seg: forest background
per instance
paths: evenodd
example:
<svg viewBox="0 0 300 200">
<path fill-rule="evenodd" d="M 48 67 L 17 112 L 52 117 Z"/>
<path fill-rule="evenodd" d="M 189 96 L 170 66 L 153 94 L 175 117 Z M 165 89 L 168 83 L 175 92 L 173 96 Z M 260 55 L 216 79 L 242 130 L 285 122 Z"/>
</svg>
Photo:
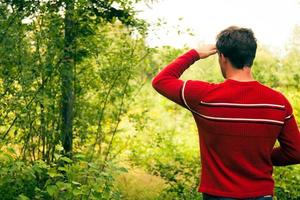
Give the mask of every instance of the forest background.
<svg viewBox="0 0 300 200">
<path fill-rule="evenodd" d="M 0 199 L 125 199 L 129 200 L 176 199 L 202 199 L 201 194 L 197 192 L 201 164 L 199 156 L 198 135 L 191 113 L 157 94 L 151 86 L 151 80 L 159 70 L 179 55 L 189 49 L 166 46 L 156 48 L 148 46 L 146 39 L 150 31 L 148 22 L 138 18 L 134 5 L 140 1 L 126 0 L 65 0 L 53 1 L 17 0 L 0 0 L 0 168 Z M 255 78 L 262 83 L 284 93 L 293 105 L 296 118 L 300 123 L 300 28 L 296 26 L 283 56 L 279 56 L 268 48 L 260 44 L 253 68 Z M 276 199 L 300 199 L 300 167 L 296 165 L 285 167 L 274 167 Z M 216 56 L 196 63 L 183 75 L 182 79 L 199 79 L 211 82 L 223 82 Z M 190 30 L 177 30 L 179 37 L 182 32 L 190 33 Z M 164 24 L 158 21 L 156 26 L 163 28 Z"/>
</svg>

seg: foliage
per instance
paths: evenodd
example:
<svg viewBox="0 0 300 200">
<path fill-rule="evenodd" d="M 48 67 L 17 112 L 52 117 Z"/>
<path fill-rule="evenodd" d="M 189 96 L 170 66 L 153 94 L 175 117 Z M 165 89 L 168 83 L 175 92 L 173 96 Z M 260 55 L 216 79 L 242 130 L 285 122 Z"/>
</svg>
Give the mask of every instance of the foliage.
<svg viewBox="0 0 300 200">
<path fill-rule="evenodd" d="M 165 186 L 164 180 L 161 177 L 157 176 L 150 175 L 150 174 L 140 169 L 130 169 L 128 173 L 124 173 L 117 177 L 115 183 L 117 188 L 119 188 L 121 193 L 121 199 L 124 200 L 139 200 L 141 199 L 146 200 L 150 200 L 157 199 L 164 188 Z"/>
<path fill-rule="evenodd" d="M 113 184 L 114 182 L 114 176 L 127 171 L 124 167 L 119 167 L 113 163 L 108 163 L 108 167 L 104 170 L 99 162 L 88 162 L 87 158 L 81 154 L 74 155 L 75 160 L 72 160 L 67 157 L 56 155 L 58 160 L 50 165 L 41 160 L 35 161 L 29 164 L 27 162 L 15 159 L 16 154 L 13 149 L 8 149 L 5 151 L 0 152 L 1 165 L 0 182 L 0 189 L 1 199 L 5 200 L 18 199 L 100 199 L 120 199 L 120 193 Z"/>
<path fill-rule="evenodd" d="M 151 80 L 159 70 L 187 49 L 176 49 L 168 46 L 152 49 L 146 46 L 147 23 L 137 18 L 133 5 L 139 0 L 99 0 L 22 1 L 1 0 L 0 5 L 0 166 L 0 191 L 1 199 L 152 199 L 202 199 L 201 194 L 197 192 L 200 171 L 199 144 L 196 127 L 191 114 L 186 110 L 158 95 L 151 86 Z M 266 47 L 260 46 L 253 68 L 255 77 L 261 82 L 284 93 L 292 103 L 295 115 L 299 123 L 300 111 L 300 76 L 299 47 L 291 44 L 286 54 L 280 57 L 273 53 Z M 299 178 L 299 166 L 275 168 L 276 192 L 276 199 L 300 199 Z M 182 79 L 198 79 L 211 82 L 223 81 L 217 59 L 213 57 L 195 64 L 183 75 Z M 65 137 L 63 111 L 68 105 L 73 110 L 69 114 L 71 121 L 71 137 Z M 66 141 L 71 139 L 72 154 L 66 154 Z M 135 170 L 128 172 L 123 166 L 124 162 L 130 164 Z M 67 96 L 63 88 L 64 80 L 68 80 Z M 63 96 L 67 97 L 67 106 L 63 107 Z M 299 44 L 296 36 L 294 44 Z"/>
<path fill-rule="evenodd" d="M 192 117 L 189 112 L 183 110 L 178 106 L 159 96 L 157 96 L 149 84 L 143 90 L 140 98 L 136 99 L 136 106 L 139 108 L 129 112 L 130 120 L 134 125 L 130 131 L 131 145 L 127 147 L 125 154 L 134 165 L 145 168 L 151 174 L 162 177 L 167 185 L 158 199 L 201 199 L 201 195 L 197 191 L 199 180 L 200 166 L 198 144 L 198 138 L 196 134 L 196 129 Z M 142 98 L 147 94 L 151 94 L 151 98 Z M 179 126 L 174 124 L 180 124 Z"/>
<path fill-rule="evenodd" d="M 98 13 L 102 21 L 97 21 L 90 13 L 94 4 L 83 6 L 85 1 L 78 1 L 76 5 L 79 9 L 71 17 L 77 20 L 75 26 L 75 37 L 72 41 L 73 45 L 66 46 L 66 39 L 64 35 L 64 19 L 61 11 L 64 7 L 63 1 L 42 3 L 31 5 L 25 2 L 18 4 L 14 1 L 1 4 L 1 15 L 0 26 L 3 32 L 0 51 L 1 55 L 0 64 L 1 68 L 0 72 L 1 110 L 1 143 L 17 146 L 23 159 L 53 161 L 56 150 L 62 145 L 65 151 L 68 145 L 72 145 L 76 149 L 83 146 L 93 152 L 96 147 L 103 159 L 107 160 L 113 144 L 114 137 L 117 132 L 121 116 L 125 113 L 132 94 L 138 89 L 137 85 L 144 81 L 145 77 L 140 74 L 143 70 L 142 62 L 146 63 L 149 52 L 145 45 L 141 31 L 137 38 L 133 38 L 133 34 L 137 35 L 136 29 L 142 28 L 131 23 L 135 20 L 134 13 L 126 15 L 128 19 L 124 16 L 110 16 L 107 6 L 113 7 L 119 4 L 124 11 L 131 13 L 131 1 L 109 1 L 100 1 L 97 8 L 99 12 L 107 12 L 104 17 Z M 66 136 L 65 131 L 66 123 L 71 123 L 72 137 Z M 21 12 L 16 12 L 17 7 L 22 10 L 29 9 L 31 15 Z M 106 14 L 111 17 L 103 21 Z M 72 63 L 67 60 L 74 56 Z M 75 49 L 66 51 L 65 49 L 70 47 Z M 25 16 L 30 17 L 28 21 L 24 20 Z M 65 71 L 70 66 L 72 70 Z M 82 12 L 88 8 L 89 12 Z M 64 140 L 71 140 L 69 144 Z M 112 20 L 115 23 L 107 23 Z M 118 21 L 118 17 L 123 18 Z M 20 6 L 26 6 L 21 9 Z"/>
<path fill-rule="evenodd" d="M 120 195 L 113 185 L 113 175 L 119 171 L 118 165 L 112 164 L 114 158 L 118 155 L 119 149 L 114 146 L 116 135 L 120 132 L 119 125 L 122 116 L 126 114 L 132 99 L 143 85 L 146 77 L 143 73 L 150 52 L 144 42 L 144 36 L 146 29 L 146 25 L 143 21 L 136 18 L 132 5 L 133 1 L 115 0 L 117 1 L 72 1 L 48 1 L 1 1 L 0 6 L 0 56 L 0 120 L 0 148 L 4 157 L 1 163 L 1 193 L 4 199 L 18 198 L 23 199 L 118 199 Z M 73 133 L 67 137 L 63 127 L 66 123 L 72 123 L 68 130 Z M 66 115 L 68 122 L 62 117 L 65 107 L 74 111 Z M 6 152 L 6 147 L 13 147 L 15 154 L 9 156 Z M 84 161 L 76 158 L 78 151 L 83 153 Z M 73 148 L 73 155 L 65 154 Z M 68 103 L 64 103 L 63 97 L 67 99 Z M 67 86 L 63 84 L 68 80 Z"/>
<path fill-rule="evenodd" d="M 276 185 L 275 190 L 277 199 L 280 200 L 295 200 L 300 198 L 300 187 L 298 183 L 299 183 L 300 179 L 300 170 L 299 166 L 289 166 L 285 167 L 279 167 L 275 168 L 275 177 Z"/>
</svg>

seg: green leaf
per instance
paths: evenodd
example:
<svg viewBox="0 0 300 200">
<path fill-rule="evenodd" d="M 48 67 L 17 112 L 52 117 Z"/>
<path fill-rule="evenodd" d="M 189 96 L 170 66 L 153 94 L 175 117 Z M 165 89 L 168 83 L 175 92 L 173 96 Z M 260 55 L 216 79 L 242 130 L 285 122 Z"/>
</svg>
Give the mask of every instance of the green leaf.
<svg viewBox="0 0 300 200">
<path fill-rule="evenodd" d="M 7 147 L 8 152 L 13 153 L 11 154 L 16 154 L 16 153 L 15 149 L 11 147 Z"/>
<path fill-rule="evenodd" d="M 81 185 L 81 183 L 74 181 L 72 181 L 73 184 L 79 186 Z"/>
<path fill-rule="evenodd" d="M 74 189 L 72 193 L 73 193 L 74 196 L 78 196 L 84 194 L 84 192 L 82 190 L 78 189 Z"/>
<path fill-rule="evenodd" d="M 18 200 L 30 200 L 28 197 L 22 194 L 21 193 L 18 197 Z"/>
<path fill-rule="evenodd" d="M 63 175 L 62 174 L 57 172 L 58 171 L 51 170 L 53 171 L 49 171 L 47 174 L 52 178 L 57 177 L 63 177 Z"/>
<path fill-rule="evenodd" d="M 119 170 L 121 172 L 126 172 L 127 174 L 128 170 L 128 169 L 124 167 L 120 167 Z"/>
<path fill-rule="evenodd" d="M 72 163 L 73 161 L 69 158 L 64 156 L 60 158 L 62 160 L 68 163 Z"/>
<path fill-rule="evenodd" d="M 65 183 L 60 181 L 59 180 L 56 184 L 60 191 L 64 191 L 70 189 L 71 189 L 71 184 L 69 183 Z"/>
<path fill-rule="evenodd" d="M 58 191 L 58 189 L 56 185 L 48 185 L 46 189 L 49 195 L 53 197 Z"/>
<path fill-rule="evenodd" d="M 63 167 L 58 167 L 58 170 L 61 171 L 67 171 L 67 168 Z"/>
<path fill-rule="evenodd" d="M 80 160 L 84 160 L 85 159 L 85 155 L 81 154 L 78 154 L 74 155 L 74 157 Z"/>
</svg>

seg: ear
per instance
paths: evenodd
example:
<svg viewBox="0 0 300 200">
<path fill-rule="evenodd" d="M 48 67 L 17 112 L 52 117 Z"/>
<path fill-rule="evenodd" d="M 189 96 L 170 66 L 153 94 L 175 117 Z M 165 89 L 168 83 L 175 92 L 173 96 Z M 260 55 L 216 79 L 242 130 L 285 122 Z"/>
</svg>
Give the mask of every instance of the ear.
<svg viewBox="0 0 300 200">
<path fill-rule="evenodd" d="M 223 55 L 225 54 L 221 53 L 220 54 L 220 58 L 223 62 L 227 63 L 228 62 L 228 58 Z"/>
</svg>

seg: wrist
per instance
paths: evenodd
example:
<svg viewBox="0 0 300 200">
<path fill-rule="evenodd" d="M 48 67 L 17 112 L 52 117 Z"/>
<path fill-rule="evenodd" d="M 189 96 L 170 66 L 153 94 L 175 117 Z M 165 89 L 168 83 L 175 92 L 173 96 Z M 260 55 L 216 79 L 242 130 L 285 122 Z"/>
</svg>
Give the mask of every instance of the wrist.
<svg viewBox="0 0 300 200">
<path fill-rule="evenodd" d="M 197 50 L 193 48 L 193 50 L 192 48 L 189 52 L 193 57 L 196 61 L 197 60 L 201 59 L 201 58 L 198 51 Z"/>
</svg>

